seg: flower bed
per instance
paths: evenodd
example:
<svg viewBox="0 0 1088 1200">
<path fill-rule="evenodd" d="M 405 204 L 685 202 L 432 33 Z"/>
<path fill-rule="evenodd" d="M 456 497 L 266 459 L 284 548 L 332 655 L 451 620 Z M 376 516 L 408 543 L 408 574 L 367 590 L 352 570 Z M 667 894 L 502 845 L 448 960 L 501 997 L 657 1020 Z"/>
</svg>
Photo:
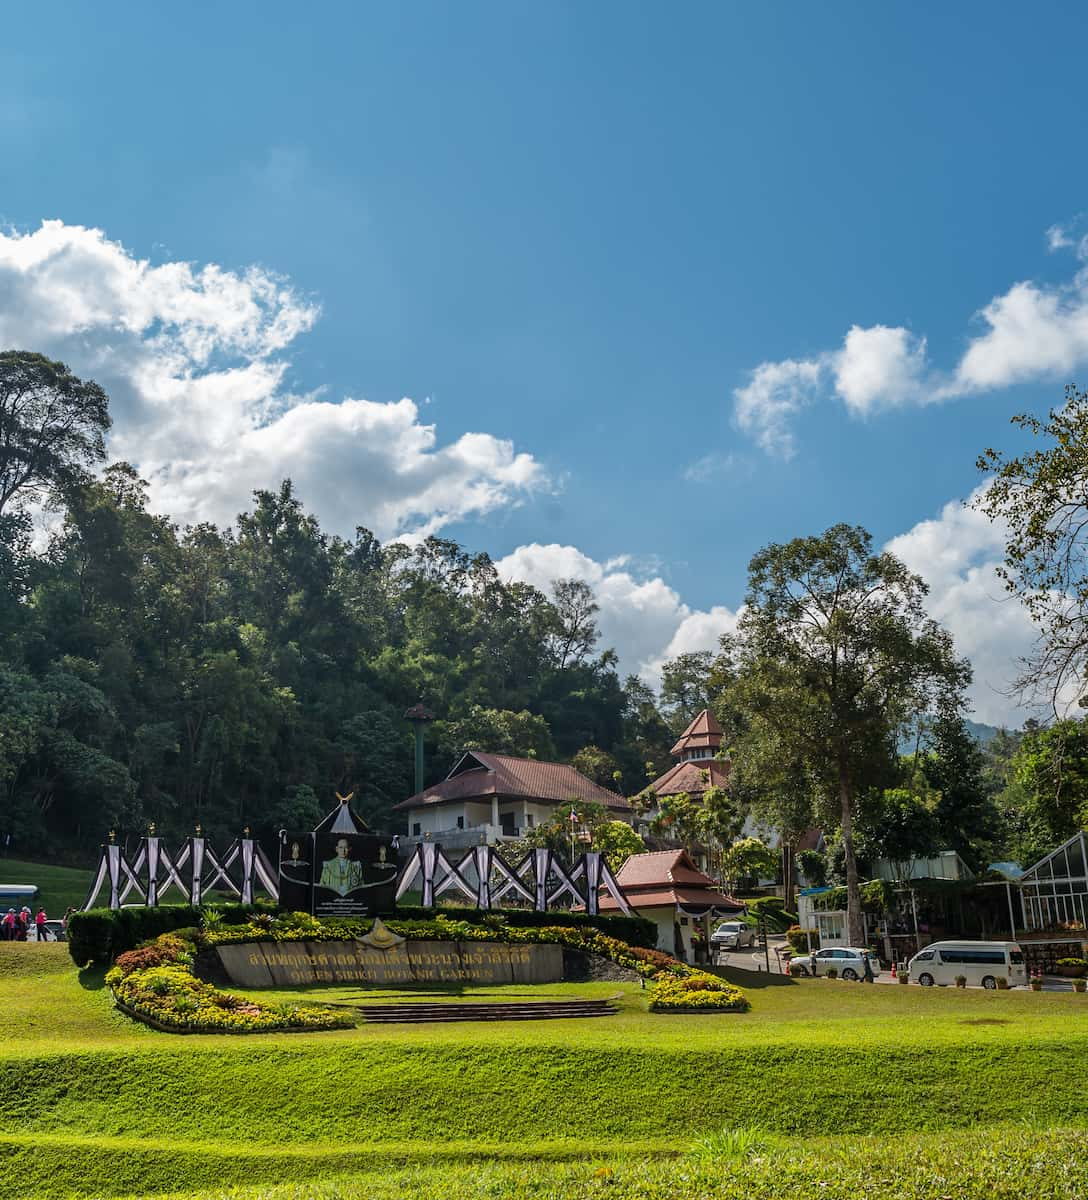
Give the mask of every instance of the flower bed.
<svg viewBox="0 0 1088 1200">
<path fill-rule="evenodd" d="M 187 1033 L 236 1033 L 323 1030 L 352 1027 L 352 1019 L 331 1010 L 294 1004 L 270 1005 L 251 1001 L 222 991 L 192 974 L 195 944 L 175 934 L 164 934 L 146 945 L 120 955 L 105 979 L 118 1005 L 130 1015 L 163 1031 Z"/>
<path fill-rule="evenodd" d="M 650 1010 L 657 1012 L 706 1011 L 745 1011 L 748 1007 L 748 1001 L 740 990 L 715 976 L 692 972 L 688 977 L 680 978 L 667 976 L 656 981 L 650 1002 Z"/>
<path fill-rule="evenodd" d="M 262 941 L 341 941 L 361 937 L 372 929 L 372 920 L 318 920 L 306 913 L 259 914 L 244 925 L 224 926 L 211 914 L 207 928 L 164 934 L 119 956 L 105 978 L 119 1007 L 132 1016 L 164 1031 L 235 1033 L 338 1029 L 352 1026 L 350 1017 L 328 1009 L 296 1004 L 267 1005 L 225 992 L 196 977 L 192 968 L 197 949 Z M 740 990 L 713 975 L 693 968 L 661 952 L 631 945 L 592 929 L 559 926 L 512 927 L 499 917 L 482 925 L 440 916 L 430 920 L 389 921 L 386 926 L 406 939 L 554 944 L 605 958 L 651 982 L 650 1011 L 746 1011 L 749 1003 Z"/>
<path fill-rule="evenodd" d="M 511 926 L 499 917 L 480 925 L 441 916 L 428 920 L 388 920 L 385 927 L 409 940 L 485 941 L 530 944 L 554 944 L 601 956 L 653 983 L 650 1011 L 746 1011 L 749 1005 L 741 990 L 709 974 L 691 967 L 662 952 L 631 945 L 592 929 L 557 926 L 529 927 Z M 360 937 L 371 931 L 372 920 L 329 919 L 320 921 L 308 914 L 294 913 L 277 916 L 259 915 L 245 925 L 212 928 L 201 939 L 208 947 L 259 941 L 343 941 Z M 674 982 L 686 984 L 678 991 L 669 987 Z"/>
</svg>

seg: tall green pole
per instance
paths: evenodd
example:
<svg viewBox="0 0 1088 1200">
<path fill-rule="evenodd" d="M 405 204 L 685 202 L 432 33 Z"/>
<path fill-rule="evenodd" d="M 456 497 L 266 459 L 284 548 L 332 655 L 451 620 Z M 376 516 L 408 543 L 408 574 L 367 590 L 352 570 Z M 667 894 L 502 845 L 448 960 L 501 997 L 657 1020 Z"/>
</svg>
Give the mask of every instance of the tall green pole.
<svg viewBox="0 0 1088 1200">
<path fill-rule="evenodd" d="M 420 702 L 407 710 L 404 716 L 413 726 L 415 743 L 415 794 L 421 793 L 424 786 L 424 731 L 427 724 L 435 719 L 433 714 Z"/>
</svg>

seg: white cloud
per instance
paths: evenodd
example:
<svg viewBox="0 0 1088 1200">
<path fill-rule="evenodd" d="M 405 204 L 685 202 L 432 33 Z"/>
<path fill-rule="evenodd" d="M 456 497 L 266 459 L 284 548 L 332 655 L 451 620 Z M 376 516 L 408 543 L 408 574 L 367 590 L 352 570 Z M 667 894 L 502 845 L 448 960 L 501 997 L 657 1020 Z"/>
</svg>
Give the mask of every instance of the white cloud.
<svg viewBox="0 0 1088 1200">
<path fill-rule="evenodd" d="M 733 453 L 711 452 L 690 463 L 683 471 L 683 478 L 689 482 L 704 483 L 720 477 L 745 478 L 751 473 L 752 463 L 747 457 Z"/>
<path fill-rule="evenodd" d="M 878 408 L 917 401 L 921 394 L 921 381 L 925 370 L 926 340 L 913 338 L 907 330 L 879 325 L 865 329 L 855 325 L 847 333 L 842 350 L 833 357 L 834 388 L 852 415 L 864 416 Z"/>
<path fill-rule="evenodd" d="M 795 444 L 790 425 L 793 416 L 817 397 L 822 365 L 818 360 L 792 360 L 765 362 L 754 369 L 747 384 L 734 392 L 734 419 L 738 428 L 754 437 L 758 445 L 766 451 L 788 459 L 795 454 Z"/>
<path fill-rule="evenodd" d="M 995 571 L 1004 553 L 1005 528 L 969 506 L 987 485 L 983 483 L 966 503 L 957 500 L 947 503 L 936 518 L 923 520 L 885 546 L 931 585 L 927 605 L 930 614 L 952 633 L 957 652 L 971 659 L 975 677 L 970 693 L 976 717 L 986 723 L 1016 727 L 1028 716 L 1007 693 L 1020 668 L 1018 660 L 1030 652 L 1037 633 L 1024 607 L 1006 593 Z"/>
<path fill-rule="evenodd" d="M 970 696 L 975 718 L 990 724 L 1018 727 L 1029 714 L 1008 693 L 1022 659 L 1032 648 L 1036 632 L 1024 608 L 1008 596 L 996 574 L 1005 545 L 1005 529 L 970 506 L 985 484 L 966 501 L 950 500 L 933 519 L 922 520 L 885 546 L 930 584 L 927 609 L 953 635 L 957 652 L 969 658 L 975 671 Z M 547 593 L 556 578 L 578 578 L 591 585 L 597 598 L 603 645 L 617 649 L 622 673 L 635 672 L 654 687 L 659 686 L 663 662 L 685 652 L 717 649 L 720 635 L 734 631 L 740 611 L 723 605 L 694 611 L 659 574 L 641 573 L 624 556 L 601 563 L 571 545 L 523 545 L 495 564 L 503 578 L 528 582 Z"/>
<path fill-rule="evenodd" d="M 802 407 L 821 397 L 839 398 L 852 416 L 865 416 L 884 408 L 949 400 L 980 391 L 999 389 L 1032 380 L 1061 379 L 1088 363 L 1088 266 L 1083 266 L 1067 281 L 1052 285 L 1022 280 L 992 299 L 974 315 L 984 330 L 970 339 L 957 364 L 949 371 L 939 371 L 928 365 L 926 340 L 901 326 L 851 326 L 840 348 L 800 361 L 763 362 L 752 371 L 746 384 L 734 391 L 734 417 L 738 427 L 752 435 L 763 449 L 789 458 L 795 451 L 791 420 Z M 1080 262 L 1088 261 L 1088 238 L 1077 235 L 1079 221 L 1053 226 L 1046 233 L 1050 250 L 1071 249 Z"/>
<path fill-rule="evenodd" d="M 110 440 L 110 455 L 132 461 L 151 482 L 153 505 L 182 521 L 229 521 L 250 503 L 250 492 L 291 476 L 302 499 L 332 528 L 345 533 L 364 523 L 382 537 L 424 535 L 458 519 L 486 513 L 546 484 L 540 463 L 505 440 L 483 433 L 466 433 L 450 444 L 439 445 L 434 425 L 420 424 L 418 406 L 409 398 L 387 403 L 348 397 L 337 404 L 317 394 L 297 396 L 288 388 L 289 347 L 316 322 L 320 310 L 279 276 L 256 266 L 242 272 L 176 262 L 153 266 L 96 230 L 49 220 L 32 234 L 0 233 L 0 346 L 33 349 L 67 361 L 76 373 L 96 378 L 109 392 L 115 424 Z"/>
<path fill-rule="evenodd" d="M 658 686 L 663 660 L 687 651 L 716 649 L 720 635 L 735 628 L 736 615 L 724 606 L 707 611 L 692 610 L 660 576 L 641 577 L 630 570 L 627 559 L 614 559 L 602 564 L 570 545 L 523 545 L 495 564 L 502 578 L 529 583 L 548 594 L 553 581 L 562 578 L 577 578 L 592 586 L 600 609 L 598 616 L 602 645 L 616 649 L 623 672 L 637 673 L 653 686 Z"/>
</svg>

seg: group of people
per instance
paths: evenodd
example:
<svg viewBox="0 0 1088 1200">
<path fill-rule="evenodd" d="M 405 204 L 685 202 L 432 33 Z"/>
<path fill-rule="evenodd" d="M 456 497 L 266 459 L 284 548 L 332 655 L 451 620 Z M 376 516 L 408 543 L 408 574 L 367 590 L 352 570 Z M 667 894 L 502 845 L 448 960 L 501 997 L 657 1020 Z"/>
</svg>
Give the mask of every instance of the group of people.
<svg viewBox="0 0 1088 1200">
<path fill-rule="evenodd" d="M 6 941 L 26 941 L 31 940 L 44 941 L 48 940 L 46 930 L 47 914 L 41 906 L 35 916 L 27 905 L 20 910 L 10 908 L 0 921 L 0 937 Z"/>
</svg>

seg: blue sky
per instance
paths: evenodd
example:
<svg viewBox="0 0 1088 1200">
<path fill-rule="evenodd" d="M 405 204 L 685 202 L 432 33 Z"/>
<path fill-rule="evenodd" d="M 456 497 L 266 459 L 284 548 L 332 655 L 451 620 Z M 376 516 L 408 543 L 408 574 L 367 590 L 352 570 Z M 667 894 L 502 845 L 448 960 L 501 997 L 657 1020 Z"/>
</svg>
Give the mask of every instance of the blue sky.
<svg viewBox="0 0 1088 1200">
<path fill-rule="evenodd" d="M 606 634 L 651 679 L 662 654 L 711 643 L 741 603 L 748 557 L 762 545 L 845 521 L 862 523 L 934 582 L 934 606 L 979 668 L 978 715 L 995 721 L 1017 715 L 996 692 L 1010 648 L 1023 648 L 1030 631 L 996 597 L 990 568 L 1001 540 L 954 507 L 979 484 L 973 459 L 985 445 L 1015 446 L 1009 415 L 1058 402 L 1066 380 L 1085 377 L 1079 215 L 1088 209 L 1080 71 L 1086 16 L 1072 5 L 778 6 L 466 3 L 405 5 L 26 5 L 7 13 L 0 55 L 0 205 L 8 256 L 0 256 L 0 340 L 59 353 L 112 386 L 118 415 L 115 445 L 154 478 L 156 502 L 185 518 L 230 519 L 265 473 L 292 473 L 304 498 L 333 526 L 370 523 L 386 536 L 433 528 L 506 561 L 506 571 L 541 583 L 558 571 L 583 574 L 600 589 Z M 245 461 L 217 469 L 242 442 L 224 410 L 245 389 Z M 327 410 L 347 398 L 366 399 L 349 430 Z M 265 315 L 237 336 L 239 291 Z M 191 279 L 140 270 L 191 263 Z M 756 377 L 761 364 L 801 364 Z M 45 248 L 40 222 L 59 222 Z"/>
</svg>

